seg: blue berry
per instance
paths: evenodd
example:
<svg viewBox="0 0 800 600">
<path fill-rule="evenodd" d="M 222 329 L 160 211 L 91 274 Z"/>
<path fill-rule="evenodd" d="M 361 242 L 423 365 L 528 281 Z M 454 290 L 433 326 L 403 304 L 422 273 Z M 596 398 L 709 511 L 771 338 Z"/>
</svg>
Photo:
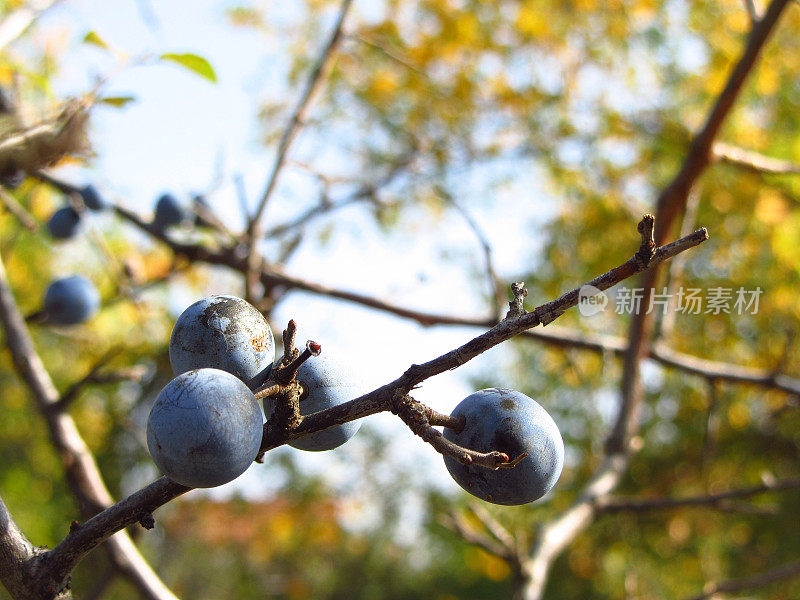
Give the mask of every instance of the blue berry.
<svg viewBox="0 0 800 600">
<path fill-rule="evenodd" d="M 444 437 L 463 447 L 480 452 L 498 451 L 507 454 L 512 461 L 525 452 L 529 455 L 513 468 L 493 470 L 478 466 L 466 466 L 450 457 L 444 457 L 446 467 L 455 481 L 468 492 L 485 501 L 503 505 L 519 505 L 534 501 L 548 492 L 556 483 L 563 467 L 564 457 L 564 444 L 557 426 L 551 417 L 536 401 L 517 391 L 501 388 L 490 388 L 473 393 L 456 406 L 451 416 L 465 416 L 465 426 L 459 434 L 445 427 Z"/>
<path fill-rule="evenodd" d="M 172 368 L 176 375 L 195 369 L 208 367 L 230 372 L 252 388 L 261 384 L 266 378 L 272 365 L 275 351 L 273 335 L 268 323 L 258 310 L 241 298 L 230 296 L 211 296 L 189 306 L 179 317 L 173 329 L 170 341 L 169 352 Z"/>
<path fill-rule="evenodd" d="M 47 223 L 48 230 L 52 237 L 59 239 L 67 239 L 73 237 L 77 232 L 80 225 L 80 216 L 78 212 L 70 206 L 65 206 L 55 211 L 50 218 Z"/>
<path fill-rule="evenodd" d="M 263 430 L 262 412 L 254 395 L 241 380 L 226 372 L 215 369 L 198 369 L 180 375 L 171 381 L 160 393 L 149 415 L 147 427 L 147 445 L 152 458 L 157 466 L 166 476 L 180 484 L 191 487 L 214 487 L 231 481 L 243 473 L 254 460 L 260 448 Z"/>
<path fill-rule="evenodd" d="M 358 397 L 368 391 L 358 378 L 342 364 L 323 354 L 317 357 L 312 357 L 299 368 L 296 378 L 302 385 L 305 391 L 300 402 L 300 415 L 307 415 L 333 407 Z M 292 447 L 308 451 L 323 451 L 333 449 L 345 443 L 356 434 L 362 422 L 357 420 L 332 427 L 296 440 L 289 442 Z M 269 420 L 274 411 L 274 400 L 267 397 L 264 401 L 264 413 Z"/>
<path fill-rule="evenodd" d="M 157 229 L 162 231 L 168 227 L 181 225 L 187 221 L 190 216 L 189 211 L 171 194 L 164 194 L 158 198 L 156 203 L 153 223 Z"/>
<path fill-rule="evenodd" d="M 54 281 L 46 291 L 44 301 L 44 316 L 48 322 L 59 325 L 71 325 L 84 322 L 96 313 L 100 305 L 100 297 L 98 291 L 92 283 L 81 275 L 75 275 Z"/>
<path fill-rule="evenodd" d="M 81 189 L 80 192 L 84 205 L 90 210 L 95 211 L 100 211 L 106 208 L 108 204 L 93 185 L 89 184 Z"/>
</svg>

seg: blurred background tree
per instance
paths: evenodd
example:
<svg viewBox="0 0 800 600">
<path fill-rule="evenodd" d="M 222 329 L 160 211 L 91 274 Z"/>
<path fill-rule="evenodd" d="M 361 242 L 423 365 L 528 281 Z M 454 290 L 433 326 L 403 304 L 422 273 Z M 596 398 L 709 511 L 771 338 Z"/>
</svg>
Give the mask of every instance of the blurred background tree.
<svg viewBox="0 0 800 600">
<path fill-rule="evenodd" d="M 97 93 L 88 133 L 96 154 L 69 158 L 47 173 L 79 186 L 94 182 L 111 201 L 145 215 L 160 189 L 202 194 L 224 226 L 183 228 L 173 236 L 181 242 L 222 248 L 269 194 L 260 249 L 271 269 L 295 277 L 248 289 L 241 272 L 184 258 L 117 214 L 94 215 L 76 240 L 54 241 L 42 226 L 65 196 L 35 173 L 3 190 L 0 248 L 16 298 L 25 314 L 38 310 L 46 285 L 59 273 L 81 272 L 98 284 L 105 302 L 99 317 L 75 329 L 32 326 L 37 349 L 60 391 L 94 369 L 107 380 L 84 386 L 69 408 L 117 499 L 157 476 L 143 442 L 144 423 L 155 396 L 171 375 L 166 349 L 173 320 L 193 299 L 213 293 L 236 293 L 258 301 L 277 333 L 295 317 L 304 336 L 343 350 L 376 386 L 476 333 L 504 313 L 509 281 L 526 281 L 531 305 L 540 304 L 626 260 L 638 243 L 633 226 L 674 176 L 767 6 L 738 0 L 598 2 L 406 0 L 352 3 L 285 161 L 278 160 L 292 115 L 342 9 L 339 1 L 271 3 L 213 2 L 167 7 L 141 0 L 116 8 L 79 0 L 72 2 L 4 2 L 0 19 L 0 84 L 30 123 L 45 118 L 73 96 Z M 552 565 L 544 598 L 680 598 L 715 592 L 712 582 L 753 576 L 752 597 L 779 599 L 800 594 L 798 510 L 798 341 L 800 254 L 800 6 L 789 3 L 711 149 L 712 163 L 695 183 L 681 217 L 684 232 L 707 225 L 712 240 L 668 265 L 657 290 L 677 299 L 680 289 L 699 289 L 704 302 L 699 313 L 657 305 L 653 347 L 640 372 L 645 391 L 632 457 L 616 493 Z M 527 577 L 518 562 L 535 549 L 538 528 L 569 508 L 598 469 L 616 412 L 631 316 L 617 287 L 605 311 L 591 318 L 570 310 L 539 339 L 518 339 L 440 384 L 426 383 L 417 398 L 446 413 L 471 389 L 502 385 L 523 390 L 553 413 L 569 449 L 564 475 L 547 499 L 525 507 L 478 506 L 446 478 L 438 457 L 391 419 L 370 419 L 356 440 L 322 458 L 280 448 L 236 483 L 210 493 L 194 493 L 158 511 L 156 530 L 136 536 L 144 553 L 174 593 L 187 598 L 498 598 L 521 594 Z M 27 536 L 37 544 L 56 545 L 77 515 L 58 457 L 5 351 L 1 355 L 0 494 Z M 135 591 L 95 552 L 75 572 L 76 597 L 129 598 Z M 758 310 L 735 307 L 739 290 L 760 291 Z M 729 290 L 728 311 L 709 310 L 713 288 Z M 278 165 L 274 191 L 261 194 L 272 160 Z M 664 498 L 696 498 L 679 506 L 649 505 Z M 245 151 L 231 149 L 226 127 Z M 757 577 L 789 564 L 775 579 Z M 728 499 L 709 495 L 744 489 Z"/>
</svg>

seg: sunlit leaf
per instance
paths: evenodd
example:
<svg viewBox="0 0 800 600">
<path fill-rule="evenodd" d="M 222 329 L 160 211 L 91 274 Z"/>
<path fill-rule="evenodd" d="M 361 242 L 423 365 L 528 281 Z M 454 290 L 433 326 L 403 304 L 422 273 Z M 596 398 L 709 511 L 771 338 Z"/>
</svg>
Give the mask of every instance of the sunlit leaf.
<svg viewBox="0 0 800 600">
<path fill-rule="evenodd" d="M 175 63 L 214 83 L 217 83 L 217 76 L 211 64 L 204 58 L 195 54 L 189 53 L 166 53 L 159 56 L 163 60 L 170 61 Z"/>
<path fill-rule="evenodd" d="M 136 101 L 136 98 L 132 96 L 114 96 L 112 97 L 106 97 L 99 100 L 100 103 L 106 104 L 117 108 L 121 108 L 131 103 Z"/>
<path fill-rule="evenodd" d="M 82 41 L 87 44 L 93 45 L 101 48 L 106 50 L 110 50 L 110 48 L 106 42 L 94 31 L 89 31 L 84 37 Z"/>
</svg>

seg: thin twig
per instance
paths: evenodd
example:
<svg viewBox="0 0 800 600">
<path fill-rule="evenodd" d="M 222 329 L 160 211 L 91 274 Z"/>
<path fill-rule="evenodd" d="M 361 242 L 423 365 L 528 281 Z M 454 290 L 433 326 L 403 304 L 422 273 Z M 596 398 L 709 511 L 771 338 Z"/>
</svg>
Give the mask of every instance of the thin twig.
<svg viewBox="0 0 800 600">
<path fill-rule="evenodd" d="M 428 443 L 438 452 L 443 455 L 454 459 L 463 464 L 468 465 L 482 466 L 490 469 L 511 468 L 515 467 L 527 454 L 511 457 L 503 452 L 493 451 L 485 453 L 475 451 L 458 445 L 444 437 L 441 432 L 432 427 L 426 415 L 426 407 L 407 395 L 398 395 L 392 405 L 391 411 L 402 419 L 412 432 Z"/>
<path fill-rule="evenodd" d="M 710 506 L 719 506 L 723 501 L 745 498 L 771 492 L 794 490 L 800 488 L 800 477 L 795 477 L 765 482 L 758 486 L 731 490 L 724 492 L 680 498 L 617 498 L 611 497 L 600 500 L 597 507 L 600 512 L 605 513 L 628 511 L 640 512 L 685 507 Z"/>
<path fill-rule="evenodd" d="M 504 320 L 486 332 L 456 349 L 426 363 L 412 366 L 398 379 L 361 397 L 321 412 L 305 416 L 301 424 L 284 439 L 264 439 L 261 450 L 267 450 L 315 431 L 390 409 L 396 394 L 405 395 L 421 382 L 433 376 L 458 367 L 478 355 L 510 338 L 538 325 L 547 324 L 578 303 L 580 288 L 576 288 L 560 297 L 518 317 Z M 707 239 L 707 232 L 702 229 L 685 238 L 653 250 L 645 245 L 627 262 L 585 284 L 604 290 L 636 273 L 701 243 Z M 653 256 L 647 261 L 643 260 L 643 254 L 649 255 Z"/>
<path fill-rule="evenodd" d="M 0 50 L 2 50 L 12 42 L 23 34 L 35 21 L 41 15 L 61 0 L 34 0 L 24 5 L 5 16 L 0 24 Z"/>
<path fill-rule="evenodd" d="M 482 504 L 475 502 L 470 502 L 469 509 L 475 517 L 480 521 L 483 526 L 503 547 L 507 548 L 510 553 L 514 554 L 518 545 L 514 535 L 492 516 L 486 508 Z"/>
<path fill-rule="evenodd" d="M 292 114 L 279 142 L 275 160 L 266 185 L 255 212 L 250 219 L 251 242 L 249 247 L 254 248 L 255 239 L 260 239 L 262 234 L 261 222 L 264 212 L 277 183 L 278 177 L 286 160 L 289 148 L 302 127 L 305 117 L 314 97 L 326 79 L 337 47 L 341 39 L 343 25 L 353 0 L 343 0 L 335 25 L 327 42 L 323 47 L 320 55 L 310 73 L 304 90 Z"/>
<path fill-rule="evenodd" d="M 436 186 L 437 194 L 452 206 L 462 217 L 472 231 L 481 247 L 484 259 L 484 267 L 494 305 L 494 312 L 498 319 L 502 316 L 507 300 L 504 284 L 497 274 L 494 264 L 491 245 L 481 227 L 465 208 L 446 190 L 441 186 Z"/>
<path fill-rule="evenodd" d="M 39 226 L 37 222 L 33 217 L 15 197 L 0 186 L 0 200 L 7 210 L 16 217 L 19 222 L 29 231 L 33 233 L 37 231 Z"/>
<path fill-rule="evenodd" d="M 387 172 L 383 176 L 372 182 L 362 184 L 353 192 L 338 200 L 331 200 L 324 191 L 320 202 L 288 222 L 272 227 L 264 232 L 264 237 L 271 238 L 279 237 L 303 227 L 316 218 L 364 200 L 372 200 L 378 191 L 393 182 L 411 163 L 415 154 L 412 150 L 408 152 L 400 156 L 397 161 L 393 162 Z"/>
<path fill-rule="evenodd" d="M 720 594 L 733 594 L 741 591 L 761 588 L 774 583 L 795 577 L 800 575 L 800 561 L 786 564 L 761 573 L 736 579 L 732 579 L 714 583 L 710 583 L 705 586 L 703 592 L 691 598 L 691 600 L 705 600 L 716 597 Z"/>
<path fill-rule="evenodd" d="M 515 561 L 514 553 L 497 541 L 471 527 L 464 515 L 453 510 L 452 512 L 439 516 L 438 521 L 441 525 L 452 531 L 458 535 L 465 541 L 480 548 L 493 555 L 502 558 L 510 563 Z"/>
<path fill-rule="evenodd" d="M 58 411 L 64 411 L 68 409 L 71 403 L 75 400 L 86 385 L 95 379 L 100 370 L 114 358 L 121 353 L 122 348 L 113 348 L 107 352 L 95 363 L 87 374 L 79 380 L 72 384 L 61 396 L 57 403 L 53 405 L 52 409 Z"/>
<path fill-rule="evenodd" d="M 264 264 L 260 277 L 263 285 L 267 287 L 281 287 L 339 299 L 415 321 L 424 326 L 447 325 L 487 328 L 497 324 L 493 317 L 461 317 L 448 314 L 439 314 L 401 306 L 369 295 L 339 289 L 289 275 L 277 266 Z M 704 377 L 711 377 L 720 381 L 750 384 L 777 390 L 800 397 L 800 380 L 768 370 L 741 366 L 718 361 L 712 361 L 674 351 L 662 344 L 656 344 L 648 350 L 648 357 L 668 367 Z M 242 259 L 236 255 L 236 248 L 214 249 L 199 245 L 179 242 L 171 238 L 131 211 L 118 206 L 114 209 L 119 216 L 166 244 L 175 254 L 185 256 L 191 262 L 206 262 L 210 264 L 226 266 L 242 273 L 246 267 Z M 552 326 L 542 330 L 532 330 L 521 333 L 523 337 L 563 347 L 573 347 L 591 351 L 624 356 L 628 345 L 624 338 L 607 335 L 592 334 L 567 328 Z M 65 184 L 49 175 L 43 175 L 59 187 Z"/>
<path fill-rule="evenodd" d="M 761 174 L 782 175 L 793 175 L 800 174 L 800 165 L 791 161 L 770 157 L 760 153 L 717 141 L 713 146 L 713 156 L 715 160 L 747 169 Z"/>
<path fill-rule="evenodd" d="M 715 448 L 718 431 L 718 417 L 717 412 L 719 400 L 719 392 L 715 379 L 707 379 L 708 399 L 708 404 L 704 426 L 703 444 L 701 458 L 701 465 L 705 470 L 711 463 Z"/>
</svg>

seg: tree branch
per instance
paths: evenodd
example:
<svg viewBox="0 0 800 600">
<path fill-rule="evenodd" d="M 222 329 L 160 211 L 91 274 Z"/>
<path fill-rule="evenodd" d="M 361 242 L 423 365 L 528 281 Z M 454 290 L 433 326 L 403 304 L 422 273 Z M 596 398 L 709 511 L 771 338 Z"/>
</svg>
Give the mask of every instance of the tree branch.
<svg viewBox="0 0 800 600">
<path fill-rule="evenodd" d="M 556 299 L 520 316 L 504 320 L 486 332 L 454 350 L 421 365 L 413 365 L 398 379 L 361 397 L 321 412 L 305 416 L 299 426 L 287 434 L 285 438 L 265 439 L 261 445 L 264 451 L 313 432 L 383 411 L 391 409 L 396 395 L 405 395 L 424 380 L 448 370 L 456 368 L 489 349 L 533 327 L 549 323 L 579 302 L 579 287 Z M 653 254 L 647 261 L 642 256 L 645 245 L 627 262 L 592 280 L 586 284 L 604 290 L 652 265 L 657 264 L 706 240 L 708 235 L 705 229 L 700 229 L 687 237 L 653 250 L 648 247 L 644 254 Z"/>
<path fill-rule="evenodd" d="M 791 161 L 770 157 L 760 153 L 717 141 L 713 146 L 713 158 L 718 161 L 741 167 L 758 173 L 778 175 L 800 174 L 800 165 Z"/>
<path fill-rule="evenodd" d="M 468 522 L 464 515 L 455 511 L 440 516 L 438 520 L 441 525 L 454 532 L 465 541 L 480 548 L 493 555 L 505 560 L 510 564 L 516 563 L 519 564 L 518 556 L 515 561 L 515 555 L 511 549 L 506 547 L 496 540 L 481 532 L 475 530 Z"/>
<path fill-rule="evenodd" d="M 81 524 L 73 526 L 63 540 L 43 557 L 44 568 L 51 574 L 54 580 L 59 581 L 65 580 L 80 561 L 87 553 L 114 534 L 131 525 L 139 523 L 146 528 L 153 528 L 152 511 L 192 489 L 179 484 L 166 477 L 162 477 L 123 500 L 101 512 Z"/>
<path fill-rule="evenodd" d="M 12 42 L 23 34 L 35 21 L 41 14 L 59 2 L 61 0 L 34 0 L 7 15 L 0 23 L 0 50 L 2 50 Z"/>
<path fill-rule="evenodd" d="M 800 575 L 800 561 L 786 564 L 765 572 L 745 577 L 707 584 L 704 588 L 703 592 L 691 598 L 691 600 L 705 600 L 715 597 L 719 594 L 729 593 L 735 593 L 747 590 L 759 588 L 787 579 Z"/>
<path fill-rule="evenodd" d="M 450 193 L 441 186 L 437 186 L 437 193 L 443 198 L 460 214 L 474 234 L 481 247 L 484 258 L 484 267 L 489 285 L 489 289 L 494 305 L 494 311 L 497 318 L 501 318 L 507 301 L 505 289 L 502 281 L 497 274 L 494 264 L 492 253 L 492 248 L 485 234 L 475 219 L 454 199 Z"/>
<path fill-rule="evenodd" d="M 397 397 L 402 398 L 423 381 L 435 375 L 457 367 L 476 356 L 531 327 L 551 321 L 578 302 L 580 289 L 575 289 L 555 300 L 517 317 L 506 319 L 488 331 L 458 348 L 424 364 L 411 366 L 400 378 L 363 396 L 332 408 L 303 417 L 298 425 L 291 429 L 279 429 L 266 425 L 260 454 L 288 442 L 342 423 L 394 408 Z M 190 489 L 173 482 L 166 477 L 157 481 L 71 530 L 68 536 L 47 556 L 54 571 L 65 576 L 87 552 L 117 531 L 142 519 L 149 519 L 154 510 Z M 632 275 L 702 243 L 707 239 L 707 230 L 701 229 L 688 236 L 670 244 L 654 249 L 644 242 L 637 253 L 625 263 L 592 280 L 590 284 L 601 289 L 606 289 Z M 429 423 L 453 425 L 448 418 L 423 407 Z M 592 487 L 586 501 L 590 508 L 594 501 L 593 490 L 605 490 L 607 476 Z M 642 221 L 650 226 L 643 234 L 643 239 L 649 239 L 653 219 L 648 215 Z M 619 461 L 611 461 L 610 465 L 617 465 Z M 490 466 L 495 467 L 500 463 L 495 462 Z"/>
<path fill-rule="evenodd" d="M 800 488 L 800 477 L 764 482 L 762 485 L 711 494 L 681 498 L 606 498 L 598 500 L 597 509 L 603 513 L 611 513 L 625 511 L 649 511 L 691 506 L 718 506 L 726 501 L 731 500 L 745 498 L 770 492 L 792 490 Z"/>
<path fill-rule="evenodd" d="M 250 220 L 251 243 L 250 248 L 253 253 L 254 242 L 262 236 L 261 221 L 268 202 L 275 188 L 279 175 L 286 160 L 288 151 L 294 139 L 301 129 L 307 112 L 316 93 L 321 87 L 326 78 L 337 47 L 341 39 L 343 25 L 353 0 L 343 0 L 332 32 L 310 74 L 304 90 L 298 102 L 280 139 L 274 164 L 264 191 L 259 201 L 258 207 Z"/>
<path fill-rule="evenodd" d="M 14 215 L 21 224 L 30 232 L 35 233 L 38 229 L 38 224 L 33 217 L 14 196 L 0 186 L 0 201 L 10 213 Z"/>
<path fill-rule="evenodd" d="M 88 517 L 102 510 L 114 502 L 104 483 L 96 462 L 70 415 L 54 409 L 58 404 L 60 396 L 35 349 L 9 285 L 3 264 L 0 259 L 0 319 L 5 331 L 6 343 L 16 370 L 30 390 L 37 408 L 46 420 L 51 441 L 62 461 L 67 483 L 78 504 L 81 514 Z M 109 541 L 108 550 L 110 558 L 149 600 L 176 600 L 141 556 L 126 532 L 120 531 Z M 55 590 L 61 590 L 66 580 L 52 581 L 46 585 L 42 581 L 47 579 L 47 572 L 40 571 L 42 590 L 52 585 Z"/>
<path fill-rule="evenodd" d="M 11 516 L 1 497 L 0 499 L 0 581 L 9 593 L 16 599 L 25 599 L 32 598 L 30 584 L 34 570 L 34 559 L 40 550 L 34 547 L 21 532 Z"/>
<path fill-rule="evenodd" d="M 618 484 L 627 467 L 628 460 L 625 454 L 614 454 L 605 458 L 579 498 L 570 508 L 557 518 L 543 525 L 538 537 L 529 554 L 530 558 L 524 563 L 524 571 L 527 576 L 522 594 L 523 598 L 528 599 L 540 598 L 544 590 L 550 566 L 555 558 L 570 544 L 572 540 L 592 522 L 595 517 L 597 500 L 611 493 Z"/>
<path fill-rule="evenodd" d="M 752 29 L 745 49 L 709 114 L 703 127 L 693 139 L 680 171 L 658 197 L 654 238 L 655 244 L 662 244 L 678 215 L 684 211 L 689 192 L 697 179 L 709 163 L 711 147 L 724 121 L 731 109 L 764 44 L 789 0 L 773 0 L 763 18 Z M 645 310 L 633 315 L 624 359 L 620 405 L 614 425 L 606 443 L 606 458 L 597 476 L 589 485 L 606 488 L 603 495 L 610 493 L 616 486 L 626 466 L 625 456 L 631 436 L 638 424 L 638 408 L 642 402 L 643 391 L 639 372 L 641 361 L 650 353 L 653 319 Z M 525 600 L 539 600 L 543 592 L 550 564 L 575 536 L 592 522 L 594 515 L 593 507 L 580 499 L 568 512 L 547 527 L 537 543 L 531 550 L 527 581 L 523 593 Z M 644 289 L 643 305 L 648 307 L 659 272 L 656 266 L 642 275 L 639 287 Z M 588 488 L 583 497 L 591 495 Z M 606 482 L 602 486 L 596 482 Z"/>
<path fill-rule="evenodd" d="M 261 282 L 266 286 L 276 286 L 339 299 L 415 321 L 423 326 L 446 325 L 488 328 L 498 323 L 491 317 L 463 317 L 428 312 L 404 307 L 364 294 L 339 289 L 295 277 L 286 273 L 278 266 L 264 264 L 260 276 Z M 723 381 L 752 384 L 800 396 L 800 380 L 765 369 L 759 369 L 704 359 L 671 350 L 664 344 L 654 344 L 648 351 L 648 357 L 666 366 L 697 375 Z M 627 340 L 615 336 L 595 334 L 562 327 L 549 327 L 543 330 L 532 330 L 521 333 L 523 337 L 563 347 L 572 347 L 603 353 L 611 352 L 618 356 L 624 356 L 628 345 Z M 168 245 L 176 254 L 185 256 L 191 261 L 199 261 L 223 266 L 242 272 L 245 267 L 242 259 L 236 257 L 234 249 L 213 250 L 199 245 L 185 244 L 172 239 L 131 211 L 117 206 L 115 210 L 119 216 Z M 48 180 L 60 188 L 66 184 L 47 175 Z"/>
</svg>

